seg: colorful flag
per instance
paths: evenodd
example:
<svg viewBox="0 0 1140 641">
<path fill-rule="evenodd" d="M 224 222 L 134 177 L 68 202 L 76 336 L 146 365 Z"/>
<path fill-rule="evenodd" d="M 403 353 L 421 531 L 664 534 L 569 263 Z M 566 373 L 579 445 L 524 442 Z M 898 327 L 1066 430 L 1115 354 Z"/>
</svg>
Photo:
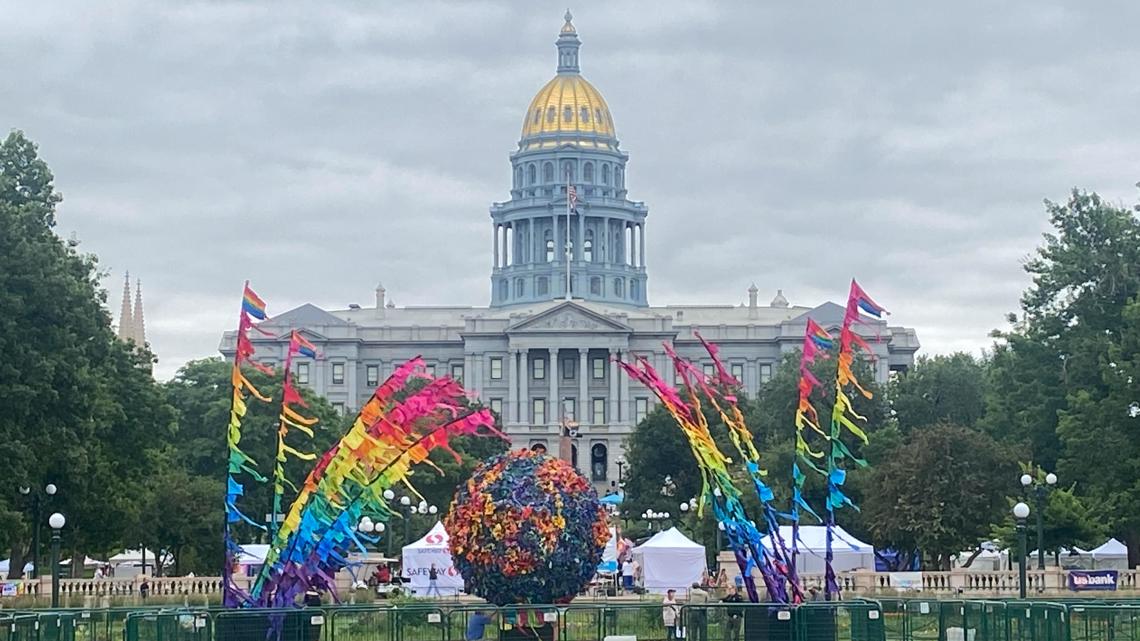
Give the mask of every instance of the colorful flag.
<svg viewBox="0 0 1140 641">
<path fill-rule="evenodd" d="M 259 320 L 264 320 L 267 318 L 266 309 L 266 303 L 251 289 L 248 284 L 245 285 L 242 306 L 243 311 L 249 315 Z"/>
</svg>

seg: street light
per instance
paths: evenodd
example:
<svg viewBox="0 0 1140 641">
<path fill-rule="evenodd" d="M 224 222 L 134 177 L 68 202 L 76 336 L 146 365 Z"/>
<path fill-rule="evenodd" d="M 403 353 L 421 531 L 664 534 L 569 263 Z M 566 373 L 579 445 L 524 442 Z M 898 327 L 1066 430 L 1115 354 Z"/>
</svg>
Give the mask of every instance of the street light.
<svg viewBox="0 0 1140 641">
<path fill-rule="evenodd" d="M 52 583 L 52 593 L 51 600 L 53 608 L 59 608 L 59 583 L 60 579 L 59 564 L 60 540 L 60 530 L 66 525 L 66 519 L 61 513 L 55 512 L 49 518 L 48 523 L 52 530 L 51 547 Z"/>
<path fill-rule="evenodd" d="M 38 581 L 40 577 L 40 539 L 42 512 L 42 500 L 40 492 L 33 493 L 31 486 L 19 486 L 19 493 L 26 497 L 30 496 L 33 503 L 33 526 L 32 561 L 34 578 Z M 56 484 L 48 483 L 43 489 L 43 494 L 49 498 L 54 496 L 58 490 Z"/>
<path fill-rule="evenodd" d="M 695 513 L 697 508 L 697 500 L 694 496 L 687 501 L 684 501 L 680 503 L 679 507 L 682 513 L 682 520 L 685 514 L 691 511 Z M 693 531 L 694 537 L 696 528 L 694 525 Z"/>
<path fill-rule="evenodd" d="M 1025 502 L 1018 502 L 1013 508 L 1019 545 L 1019 594 L 1021 599 L 1026 599 L 1026 538 L 1026 520 L 1030 513 L 1030 508 Z"/>
<path fill-rule="evenodd" d="M 647 509 L 642 515 L 642 519 L 648 521 L 650 525 L 650 532 L 654 531 L 654 525 L 659 522 L 669 519 L 671 515 L 667 512 L 657 512 L 651 509 Z"/>
<path fill-rule="evenodd" d="M 1053 472 L 1046 474 L 1044 484 L 1036 482 L 1030 474 L 1023 474 L 1020 478 L 1020 482 L 1026 492 L 1031 492 L 1036 500 L 1037 514 L 1037 553 L 1039 570 L 1045 570 L 1044 551 L 1043 547 L 1045 500 L 1048 492 L 1059 480 Z"/>
<path fill-rule="evenodd" d="M 619 488 L 623 487 L 623 470 L 627 463 L 626 458 L 622 455 L 620 455 L 616 458 L 615 462 L 618 468 L 618 484 Z"/>
</svg>

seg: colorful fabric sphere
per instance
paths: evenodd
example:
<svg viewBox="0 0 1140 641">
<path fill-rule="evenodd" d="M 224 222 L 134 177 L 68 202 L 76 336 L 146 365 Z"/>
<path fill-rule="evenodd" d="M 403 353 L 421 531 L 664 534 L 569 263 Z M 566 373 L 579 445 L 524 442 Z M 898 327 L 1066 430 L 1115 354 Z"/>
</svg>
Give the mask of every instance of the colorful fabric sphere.
<svg viewBox="0 0 1140 641">
<path fill-rule="evenodd" d="M 595 574 L 609 536 L 605 512 L 592 485 L 567 462 L 528 450 L 513 450 L 485 461 L 457 492 L 444 521 L 454 562 L 466 583 L 467 591 L 498 605 L 525 603 L 560 603 L 568 601 L 581 592 Z"/>
</svg>

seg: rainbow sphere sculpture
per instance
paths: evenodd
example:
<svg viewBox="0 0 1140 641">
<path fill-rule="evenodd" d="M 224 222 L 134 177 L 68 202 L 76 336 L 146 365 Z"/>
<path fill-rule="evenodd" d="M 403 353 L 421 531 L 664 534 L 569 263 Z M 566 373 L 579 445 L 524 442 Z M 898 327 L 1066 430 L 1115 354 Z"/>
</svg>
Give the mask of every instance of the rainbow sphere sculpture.
<svg viewBox="0 0 1140 641">
<path fill-rule="evenodd" d="M 560 603 L 568 601 L 581 592 L 594 575 L 609 535 L 605 512 L 591 484 L 565 461 L 527 450 L 513 450 L 485 461 L 457 492 L 444 522 L 450 537 L 450 549 L 456 566 L 466 582 L 467 591 L 498 605 L 522 603 Z"/>
</svg>

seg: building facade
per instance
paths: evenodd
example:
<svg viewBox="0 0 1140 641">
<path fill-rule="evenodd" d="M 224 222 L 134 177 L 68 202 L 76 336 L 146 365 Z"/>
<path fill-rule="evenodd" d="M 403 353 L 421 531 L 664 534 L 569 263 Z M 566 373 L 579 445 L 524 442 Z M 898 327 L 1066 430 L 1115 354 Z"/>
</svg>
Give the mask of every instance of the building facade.
<svg viewBox="0 0 1140 641">
<path fill-rule="evenodd" d="M 625 180 L 628 155 L 620 150 L 612 116 L 601 94 L 579 74 L 579 38 L 568 14 L 557 41 L 557 75 L 538 92 L 525 113 L 519 148 L 510 156 L 513 180 L 510 200 L 490 206 L 493 229 L 491 299 L 487 307 L 395 307 L 382 286 L 376 288 L 375 306 L 323 311 L 310 303 L 272 318 L 261 326 L 278 338 L 252 336 L 262 362 L 284 361 L 291 329 L 300 329 L 321 350 L 318 360 L 294 359 L 296 381 L 327 397 L 341 411 L 352 414 L 396 366 L 420 354 L 433 374 L 455 376 L 497 414 L 517 447 L 543 443 L 556 452 L 564 422 L 578 425 L 571 459 L 602 490 L 619 482 L 625 438 L 657 402 L 649 391 L 620 372 L 615 360 L 644 356 L 661 371 L 670 371 L 663 344 L 706 367 L 712 367 L 695 334 L 719 344 L 723 360 L 750 395 L 755 395 L 785 354 L 799 349 L 808 317 L 834 331 L 842 321 L 844 307 L 828 302 L 814 306 L 792 306 L 780 291 L 768 305 L 760 305 L 755 284 L 748 291 L 748 305 L 649 306 L 644 236 L 648 207 L 628 199 Z M 919 345 L 914 330 L 875 321 L 860 327 L 875 351 L 874 370 L 879 381 L 910 366 Z M 233 356 L 233 334 L 222 338 L 221 352 Z"/>
</svg>

